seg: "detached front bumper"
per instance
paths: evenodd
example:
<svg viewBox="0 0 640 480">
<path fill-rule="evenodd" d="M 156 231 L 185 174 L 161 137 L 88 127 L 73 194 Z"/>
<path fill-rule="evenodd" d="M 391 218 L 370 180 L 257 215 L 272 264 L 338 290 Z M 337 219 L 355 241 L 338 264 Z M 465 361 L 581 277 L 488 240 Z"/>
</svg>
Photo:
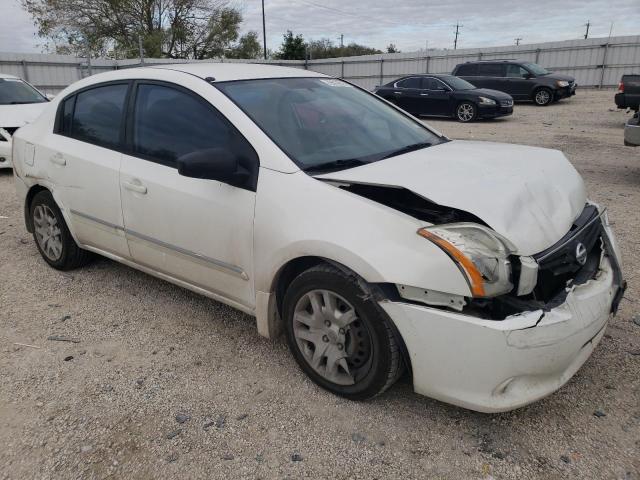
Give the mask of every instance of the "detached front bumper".
<svg viewBox="0 0 640 480">
<path fill-rule="evenodd" d="M 12 168 L 12 145 L 11 136 L 2 129 L 0 129 L 0 169 L 5 168 Z"/>
<path fill-rule="evenodd" d="M 624 287 L 616 258 L 604 254 L 596 277 L 583 284 L 574 286 L 560 305 L 547 311 L 540 310 L 524 312 L 501 320 L 487 320 L 446 310 L 399 302 L 381 302 L 381 305 L 396 325 L 406 344 L 412 365 L 414 389 L 418 393 L 466 408 L 488 413 L 507 411 L 529 404 L 554 392 L 567 382 L 588 358 L 602 337 L 611 313 L 616 307 Z"/>
</svg>

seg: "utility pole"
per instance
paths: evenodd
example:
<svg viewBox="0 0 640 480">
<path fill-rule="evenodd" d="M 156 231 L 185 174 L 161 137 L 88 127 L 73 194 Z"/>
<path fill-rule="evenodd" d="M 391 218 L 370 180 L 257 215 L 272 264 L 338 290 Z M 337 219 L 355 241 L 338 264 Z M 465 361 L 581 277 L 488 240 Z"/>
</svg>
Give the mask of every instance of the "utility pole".
<svg viewBox="0 0 640 480">
<path fill-rule="evenodd" d="M 344 34 L 341 34 L 340 37 L 340 48 L 343 48 L 344 46 Z"/>
<path fill-rule="evenodd" d="M 587 39 L 588 37 L 590 25 L 590 22 L 589 19 L 585 25 L 586 27 L 586 33 L 585 31 L 584 39 Z"/>
<path fill-rule="evenodd" d="M 266 26 L 265 17 L 264 0 L 262 0 L 262 14 L 263 34 L 263 50 L 264 58 L 266 61 L 267 57 L 266 36 Z"/>
<path fill-rule="evenodd" d="M 516 39 L 515 37 L 515 42 L 516 46 L 519 46 L 520 42 L 522 39 L 522 37 L 517 37 Z"/>
<path fill-rule="evenodd" d="M 460 25 L 458 21 L 455 26 L 456 26 L 455 36 L 454 43 L 454 50 L 458 49 L 457 48 L 457 44 L 459 33 L 459 29 L 463 27 L 463 25 Z"/>
<path fill-rule="evenodd" d="M 142 39 L 140 32 L 138 35 L 138 40 L 139 52 L 140 62 L 141 66 L 144 66 L 144 55 Z"/>
</svg>

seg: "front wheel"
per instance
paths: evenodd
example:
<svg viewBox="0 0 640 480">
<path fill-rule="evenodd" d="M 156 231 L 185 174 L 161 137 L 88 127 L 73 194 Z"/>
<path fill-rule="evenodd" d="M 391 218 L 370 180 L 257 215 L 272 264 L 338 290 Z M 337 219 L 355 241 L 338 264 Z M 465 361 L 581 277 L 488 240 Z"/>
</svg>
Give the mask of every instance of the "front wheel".
<svg viewBox="0 0 640 480">
<path fill-rule="evenodd" d="M 477 118 L 477 107 L 473 103 L 469 102 L 461 102 L 456 109 L 456 118 L 461 122 L 471 122 Z"/>
<path fill-rule="evenodd" d="M 364 290 L 359 279 L 330 265 L 319 265 L 304 272 L 294 279 L 286 292 L 283 308 L 286 333 L 289 347 L 299 366 L 316 384 L 338 395 L 354 400 L 364 400 L 382 393 L 398 379 L 403 370 L 401 355 L 388 318 L 370 294 Z"/>
<path fill-rule="evenodd" d="M 554 98 L 553 94 L 550 89 L 544 88 L 540 88 L 535 91 L 534 96 L 534 103 L 539 106 L 546 106 L 552 103 Z"/>
</svg>

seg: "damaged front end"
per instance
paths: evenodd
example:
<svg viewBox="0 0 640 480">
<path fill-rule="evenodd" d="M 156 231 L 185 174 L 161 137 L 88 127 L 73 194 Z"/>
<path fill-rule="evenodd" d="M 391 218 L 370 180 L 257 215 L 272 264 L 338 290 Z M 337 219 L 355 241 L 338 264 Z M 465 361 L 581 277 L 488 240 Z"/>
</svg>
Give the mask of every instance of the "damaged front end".
<svg viewBox="0 0 640 480">
<path fill-rule="evenodd" d="M 614 314 L 627 284 L 623 279 L 614 242 L 605 211 L 588 202 L 564 236 L 553 245 L 535 255 L 517 256 L 517 248 L 506 238 L 498 234 L 480 218 L 468 212 L 434 203 L 405 188 L 381 185 L 331 182 L 334 186 L 382 204 L 433 225 L 419 230 L 418 234 L 438 245 L 454 261 L 468 281 L 472 296 L 464 297 L 407 285 L 399 285 L 385 289 L 391 300 L 400 300 L 437 308 L 450 309 L 478 318 L 490 320 L 502 320 L 528 312 L 546 312 L 562 304 L 571 290 L 594 279 L 601 273 L 603 260 L 606 256 L 611 265 L 617 294 L 610 309 Z"/>
</svg>

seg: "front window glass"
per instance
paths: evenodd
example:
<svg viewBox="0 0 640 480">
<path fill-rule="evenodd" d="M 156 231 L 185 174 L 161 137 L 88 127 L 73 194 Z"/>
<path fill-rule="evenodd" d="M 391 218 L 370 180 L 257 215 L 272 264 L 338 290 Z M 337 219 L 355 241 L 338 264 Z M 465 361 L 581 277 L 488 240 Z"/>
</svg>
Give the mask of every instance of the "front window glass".
<svg viewBox="0 0 640 480">
<path fill-rule="evenodd" d="M 0 105 L 24 104 L 48 102 L 47 98 L 42 95 L 35 89 L 28 84 L 17 78 L 0 78 Z"/>
<path fill-rule="evenodd" d="M 444 141 L 425 127 L 395 109 L 376 97 L 340 80 L 329 78 L 275 78 L 269 79 L 223 82 L 214 84 L 249 115 L 262 130 L 303 169 L 308 171 L 337 170 L 376 161 L 413 150 L 430 146 Z"/>
<path fill-rule="evenodd" d="M 175 166 L 177 158 L 193 152 L 216 148 L 223 148 L 243 154 L 248 147 L 226 120 L 216 111 L 203 101 L 185 92 L 166 86 L 154 84 L 140 84 L 137 89 L 134 118 L 133 137 L 133 146 L 134 152 L 168 166 Z"/>
<path fill-rule="evenodd" d="M 396 86 L 400 88 L 406 88 L 417 89 L 421 88 L 421 78 L 419 77 L 412 77 L 396 82 Z"/>
<path fill-rule="evenodd" d="M 519 65 L 512 64 L 508 64 L 506 68 L 506 76 L 514 78 L 527 78 L 529 72 L 525 69 Z"/>
<path fill-rule="evenodd" d="M 546 75 L 550 73 L 549 71 L 537 64 L 533 63 L 525 63 L 524 66 L 530 71 L 534 74 L 539 76 L 542 75 Z"/>
<path fill-rule="evenodd" d="M 469 90 L 477 88 L 472 84 L 462 79 L 455 76 L 444 76 L 440 78 L 446 83 L 454 90 Z"/>
</svg>

